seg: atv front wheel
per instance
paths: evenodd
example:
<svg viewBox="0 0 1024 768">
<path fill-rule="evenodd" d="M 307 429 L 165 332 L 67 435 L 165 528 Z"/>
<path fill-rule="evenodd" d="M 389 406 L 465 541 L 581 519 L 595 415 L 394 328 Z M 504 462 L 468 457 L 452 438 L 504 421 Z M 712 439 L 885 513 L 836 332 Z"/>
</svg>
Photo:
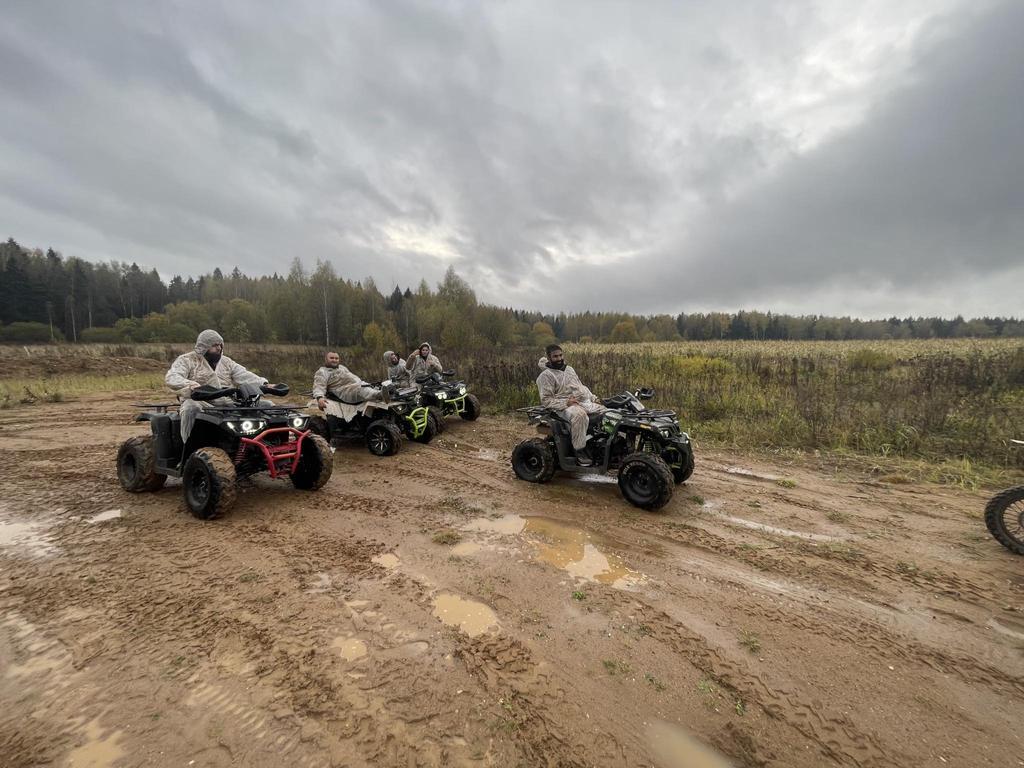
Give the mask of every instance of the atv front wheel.
<svg viewBox="0 0 1024 768">
<path fill-rule="evenodd" d="M 418 437 L 414 437 L 413 440 L 419 443 L 428 444 L 440 431 L 438 419 L 434 412 L 437 409 L 428 409 L 426 417 L 426 423 L 424 428 Z"/>
<path fill-rule="evenodd" d="M 368 427 L 366 433 L 367 446 L 371 453 L 378 456 L 390 456 L 395 454 L 400 450 L 402 443 L 402 434 L 400 429 L 391 422 L 383 420 L 378 420 L 371 423 Z"/>
<path fill-rule="evenodd" d="M 464 402 L 464 410 L 459 414 L 462 419 L 469 421 L 475 421 L 479 416 L 481 412 L 481 407 L 478 398 L 472 394 L 466 394 Z"/>
<path fill-rule="evenodd" d="M 637 452 L 626 457 L 622 462 L 618 478 L 620 491 L 625 499 L 635 506 L 650 510 L 660 509 L 671 499 L 675 480 L 669 468 L 660 457 L 646 452 Z"/>
<path fill-rule="evenodd" d="M 443 433 L 447 425 L 444 411 L 440 408 L 436 406 L 428 406 L 428 412 L 433 415 L 437 426 L 437 434 Z"/>
<path fill-rule="evenodd" d="M 330 431 L 327 419 L 323 416 L 315 415 L 310 417 L 307 423 L 307 427 L 312 433 L 321 437 L 329 442 L 330 438 Z"/>
<path fill-rule="evenodd" d="M 234 465 L 226 452 L 217 448 L 201 448 L 194 452 L 186 461 L 182 475 L 183 492 L 186 504 L 193 515 L 201 519 L 208 520 L 218 518 L 234 503 L 236 496 L 236 473 Z"/>
<path fill-rule="evenodd" d="M 333 454 L 327 441 L 318 434 L 309 434 L 303 439 L 302 448 L 297 467 L 290 477 L 294 487 L 303 490 L 319 490 L 331 477 L 333 470 Z"/>
<path fill-rule="evenodd" d="M 119 481 L 125 490 L 135 493 L 156 491 L 164 486 L 167 476 L 155 473 L 155 441 L 152 435 L 132 437 L 123 443 L 117 455 L 117 472 Z"/>
<path fill-rule="evenodd" d="M 1011 551 L 1019 555 L 1024 555 L 1024 486 L 1019 486 L 1002 491 L 995 495 L 986 506 L 985 513 L 985 519 L 986 525 L 991 534 L 1004 546 Z"/>
<path fill-rule="evenodd" d="M 544 438 L 531 438 L 518 444 L 513 451 L 511 460 L 514 473 L 521 479 L 534 483 L 545 483 L 550 481 L 554 476 L 556 469 L 556 456 L 550 441 Z"/>
<path fill-rule="evenodd" d="M 675 484 L 679 484 L 684 482 L 692 476 L 695 467 L 695 463 L 693 453 L 689 451 L 686 455 L 680 467 L 670 467 Z"/>
</svg>

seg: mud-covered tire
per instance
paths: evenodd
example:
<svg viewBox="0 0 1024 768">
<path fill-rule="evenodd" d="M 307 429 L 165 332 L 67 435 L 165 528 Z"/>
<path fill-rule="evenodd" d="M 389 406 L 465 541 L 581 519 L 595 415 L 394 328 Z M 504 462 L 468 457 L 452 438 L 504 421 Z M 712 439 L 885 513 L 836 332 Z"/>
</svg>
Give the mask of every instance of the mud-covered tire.
<svg viewBox="0 0 1024 768">
<path fill-rule="evenodd" d="M 428 444 L 440 431 L 438 420 L 433 411 L 437 409 L 428 409 L 426 423 L 424 430 L 418 437 L 412 438 L 414 441 L 423 444 Z"/>
<path fill-rule="evenodd" d="M 692 476 L 695 466 L 695 459 L 691 450 L 686 456 L 681 467 L 670 467 L 674 482 L 678 485 L 684 482 Z"/>
<path fill-rule="evenodd" d="M 327 441 L 318 434 L 309 434 L 303 440 L 302 449 L 295 472 L 290 475 L 293 486 L 298 489 L 315 491 L 323 487 L 331 477 L 333 470 L 333 454 Z"/>
<path fill-rule="evenodd" d="M 985 510 L 985 523 L 992 536 L 1010 551 L 1024 556 L 1024 486 L 1018 486 L 998 493 L 987 503 Z"/>
<path fill-rule="evenodd" d="M 512 467 L 517 477 L 528 482 L 537 483 L 547 483 L 554 477 L 557 468 L 555 452 L 549 439 L 543 438 L 532 438 L 519 443 L 513 450 L 511 459 Z"/>
<path fill-rule="evenodd" d="M 428 412 L 433 415 L 437 426 L 437 434 L 443 433 L 447 425 L 445 413 L 442 409 L 436 406 L 428 406 Z"/>
<path fill-rule="evenodd" d="M 464 410 L 459 414 L 461 418 L 467 421 L 474 421 L 480 416 L 481 410 L 481 406 L 477 397 L 472 394 L 465 395 Z"/>
<path fill-rule="evenodd" d="M 330 431 L 327 420 L 324 416 L 315 415 L 310 417 L 307 423 L 307 429 L 315 435 L 322 437 L 326 441 L 330 442 Z"/>
<path fill-rule="evenodd" d="M 119 482 L 124 489 L 132 493 L 151 492 L 158 490 L 164 486 L 167 476 L 155 472 L 156 456 L 156 445 L 152 435 L 131 437 L 123 443 L 118 452 L 116 465 Z"/>
<path fill-rule="evenodd" d="M 236 496 L 236 471 L 231 459 L 225 451 L 215 448 L 202 448 L 197 450 L 186 460 L 182 475 L 183 493 L 186 505 L 195 517 L 206 520 L 218 518 L 234 503 Z"/>
<path fill-rule="evenodd" d="M 675 484 L 672 472 L 660 457 L 650 453 L 638 452 L 625 457 L 619 471 L 618 482 L 621 493 L 628 502 L 640 508 L 650 510 L 660 509 L 671 499 Z"/>
<path fill-rule="evenodd" d="M 368 450 L 376 456 L 393 456 L 401 449 L 403 437 L 400 429 L 390 421 L 378 420 L 373 422 L 367 427 L 366 440 Z"/>
</svg>

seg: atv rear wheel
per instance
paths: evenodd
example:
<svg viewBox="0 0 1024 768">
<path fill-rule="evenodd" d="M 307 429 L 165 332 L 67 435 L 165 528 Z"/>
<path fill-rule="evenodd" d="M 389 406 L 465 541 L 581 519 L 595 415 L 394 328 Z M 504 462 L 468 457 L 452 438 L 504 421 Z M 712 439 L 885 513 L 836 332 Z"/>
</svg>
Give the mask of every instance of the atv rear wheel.
<svg viewBox="0 0 1024 768">
<path fill-rule="evenodd" d="M 201 519 L 208 520 L 218 518 L 234 503 L 236 496 L 236 471 L 231 459 L 225 451 L 215 448 L 202 448 L 195 451 L 186 461 L 182 475 L 183 491 L 186 504 L 193 515 Z"/>
<path fill-rule="evenodd" d="M 550 481 L 554 476 L 556 469 L 556 458 L 554 449 L 549 439 L 543 438 L 531 438 L 518 444 L 513 451 L 511 461 L 514 472 L 520 479 L 535 483 L 545 483 Z"/>
<path fill-rule="evenodd" d="M 439 422 L 433 411 L 437 409 L 428 409 L 426 417 L 426 423 L 423 432 L 417 437 L 413 438 L 417 443 L 428 444 L 440 431 Z"/>
<path fill-rule="evenodd" d="M 327 441 L 318 434 L 309 434 L 303 439 L 302 448 L 297 466 L 294 473 L 290 477 L 294 487 L 303 490 L 319 490 L 331 477 L 333 470 L 333 454 Z"/>
<path fill-rule="evenodd" d="M 135 493 L 156 491 L 164 486 L 167 476 L 155 472 L 156 457 L 155 452 L 155 441 L 152 435 L 144 435 L 130 438 L 123 443 L 118 452 L 117 459 L 117 472 L 119 481 L 125 490 Z"/>
<path fill-rule="evenodd" d="M 643 452 L 637 452 L 626 457 L 620 467 L 618 481 L 620 491 L 625 499 L 633 505 L 644 509 L 653 510 L 661 508 L 671 499 L 674 486 L 674 478 L 669 468 L 659 456 Z"/>
<path fill-rule="evenodd" d="M 390 456 L 396 454 L 402 447 L 402 434 L 400 429 L 391 422 L 383 420 L 376 420 L 369 425 L 366 432 L 366 438 L 367 446 L 371 453 L 378 456 Z"/>
<path fill-rule="evenodd" d="M 991 534 L 1004 546 L 1011 551 L 1019 555 L 1024 555 L 1024 486 L 1019 486 L 1002 491 L 996 495 L 987 503 L 985 511 L 985 519 L 986 525 Z"/>
<path fill-rule="evenodd" d="M 462 419 L 469 421 L 475 421 L 479 416 L 481 412 L 480 402 L 476 396 L 472 394 L 466 394 L 464 404 L 464 410 L 459 414 Z"/>
</svg>

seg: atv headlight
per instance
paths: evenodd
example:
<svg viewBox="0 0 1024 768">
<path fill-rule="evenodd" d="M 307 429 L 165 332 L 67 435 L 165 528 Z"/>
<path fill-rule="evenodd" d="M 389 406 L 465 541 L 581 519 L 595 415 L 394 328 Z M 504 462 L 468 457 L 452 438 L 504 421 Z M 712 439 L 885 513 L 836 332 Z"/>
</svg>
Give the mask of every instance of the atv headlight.
<svg viewBox="0 0 1024 768">
<path fill-rule="evenodd" d="M 670 428 L 661 428 L 660 430 L 660 434 L 664 437 L 669 438 L 667 437 L 671 437 L 672 431 Z"/>
<path fill-rule="evenodd" d="M 396 413 L 399 414 L 404 414 L 407 410 L 407 406 L 401 404 L 393 406 Z"/>
<path fill-rule="evenodd" d="M 440 400 L 443 400 L 447 399 L 447 393 L 443 392 L 438 392 L 436 397 Z"/>
<path fill-rule="evenodd" d="M 468 392 L 465 386 L 460 386 L 458 391 L 460 395 L 464 395 Z"/>
<path fill-rule="evenodd" d="M 245 435 L 249 435 L 257 433 L 264 429 L 266 425 L 265 421 L 244 420 L 240 423 L 232 422 L 225 422 L 225 426 L 235 432 Z"/>
<path fill-rule="evenodd" d="M 291 423 L 292 427 L 296 429 L 303 429 L 307 421 L 307 417 L 295 416 L 297 417 L 292 418 Z"/>
</svg>

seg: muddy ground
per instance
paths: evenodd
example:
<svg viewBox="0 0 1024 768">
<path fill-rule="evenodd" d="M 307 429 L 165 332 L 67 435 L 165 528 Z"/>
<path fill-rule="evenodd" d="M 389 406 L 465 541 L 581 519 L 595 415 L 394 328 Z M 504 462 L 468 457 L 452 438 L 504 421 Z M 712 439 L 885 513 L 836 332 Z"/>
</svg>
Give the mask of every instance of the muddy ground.
<svg viewBox="0 0 1024 768">
<path fill-rule="evenodd" d="M 177 483 L 149 496 L 122 492 L 113 468 L 118 443 L 141 430 L 130 422 L 129 394 L 0 412 L 0 765 L 313 766 L 699 766 L 699 740 L 740 766 L 1024 766 L 1024 563 L 991 541 L 979 519 L 986 494 L 938 486 L 882 482 L 870 474 L 698 449 L 696 473 L 662 513 L 641 513 L 620 500 L 614 480 L 530 485 L 514 479 L 507 457 L 528 426 L 506 417 L 455 423 L 429 447 L 409 443 L 396 458 L 375 458 L 359 445 L 338 449 L 333 477 L 322 493 L 295 492 L 287 482 L 259 480 L 244 487 L 234 511 L 219 522 L 201 522 L 185 513 Z"/>
</svg>

